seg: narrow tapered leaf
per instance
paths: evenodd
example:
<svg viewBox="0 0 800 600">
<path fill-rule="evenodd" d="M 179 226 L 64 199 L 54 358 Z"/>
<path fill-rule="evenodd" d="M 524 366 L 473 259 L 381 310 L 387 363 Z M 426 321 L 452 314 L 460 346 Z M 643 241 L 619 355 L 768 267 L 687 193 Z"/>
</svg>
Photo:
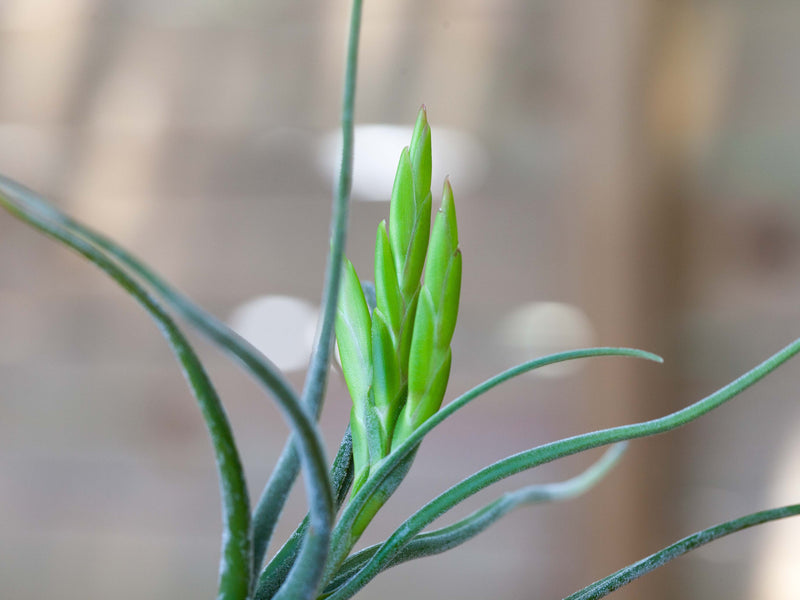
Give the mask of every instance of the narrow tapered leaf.
<svg viewBox="0 0 800 600">
<path fill-rule="evenodd" d="M 662 362 L 661 358 L 651 353 L 640 350 L 624 348 L 605 348 L 601 347 L 558 353 L 527 362 L 510 369 L 488 380 L 459 397 L 441 409 L 418 427 L 410 436 L 373 470 L 370 480 L 365 483 L 358 493 L 351 498 L 333 532 L 329 571 L 327 577 L 333 576 L 333 569 L 341 564 L 358 538 L 352 535 L 353 524 L 366 505 L 371 502 L 371 497 L 381 485 L 385 477 L 389 477 L 410 453 L 414 452 L 425 435 L 451 415 L 488 391 L 506 381 L 529 371 L 559 362 L 592 357 L 607 356 L 624 356 Z"/>
<path fill-rule="evenodd" d="M 299 404 L 300 400 L 284 376 L 269 359 L 220 320 L 197 305 L 169 284 L 135 256 L 112 240 L 61 212 L 35 193 L 0 175 L 0 192 L 18 202 L 21 209 L 34 212 L 86 240 L 105 252 L 121 265 L 153 288 L 165 303 L 221 349 L 234 358 L 269 392 L 273 394 L 280 405 Z M 296 448 L 297 442 L 294 433 L 286 446 L 253 514 L 253 551 L 255 568 L 261 564 L 265 551 L 290 488 L 296 477 L 300 467 L 300 460 Z M 312 414 L 319 415 L 320 403 L 307 407 Z"/>
<path fill-rule="evenodd" d="M 618 461 L 624 452 L 627 443 L 623 442 L 613 446 L 595 463 L 579 475 L 563 482 L 531 485 L 505 494 L 491 503 L 452 525 L 417 535 L 396 557 L 386 568 L 392 567 L 408 561 L 441 553 L 461 545 L 476 536 L 511 511 L 519 507 L 532 504 L 563 501 L 574 498 L 586 492 L 602 479 Z M 346 560 L 335 577 L 326 588 L 326 595 L 330 594 L 352 577 L 375 555 L 382 544 L 376 544 L 356 553 Z"/>
<path fill-rule="evenodd" d="M 12 214 L 49 236 L 78 252 L 101 269 L 142 305 L 158 325 L 179 362 L 184 375 L 199 405 L 212 441 L 218 472 L 223 510 L 223 543 L 219 581 L 218 600 L 245 600 L 249 595 L 251 576 L 251 560 L 250 514 L 247 488 L 241 463 L 227 416 L 217 394 L 198 357 L 178 327 L 161 306 L 144 288 L 111 258 L 85 238 L 27 205 L 24 199 L 30 192 L 4 179 L 0 199 L 0 203 Z"/>
<path fill-rule="evenodd" d="M 681 410 L 654 420 L 597 431 L 549 443 L 505 458 L 477 472 L 449 489 L 427 504 L 408 519 L 387 540 L 380 549 L 355 577 L 342 586 L 332 597 L 337 600 L 350 597 L 367 581 L 392 561 L 397 554 L 420 531 L 434 520 L 467 498 L 491 484 L 517 473 L 566 456 L 611 443 L 653 435 L 674 429 L 698 418 L 729 400 L 764 377 L 800 351 L 800 338 L 753 369 L 709 396 Z M 420 439 L 429 430 L 425 426 L 432 422 L 432 418 L 426 422 L 391 455 L 403 456 L 404 452 L 416 449 Z M 380 482 L 382 474 L 381 469 L 375 469 L 369 482 Z M 337 535 L 334 531 L 331 561 L 337 557 Z M 365 485 L 362 492 L 365 496 L 370 492 L 371 486 Z M 337 530 L 345 519 L 346 513 L 339 522 Z M 351 506 L 357 506 L 356 502 L 351 502 Z"/>
<path fill-rule="evenodd" d="M 321 406 L 326 386 L 334 335 L 335 321 L 346 241 L 349 204 L 352 183 L 355 93 L 362 10 L 362 0 L 352 1 L 345 70 L 345 78 L 341 120 L 342 128 L 342 157 L 338 183 L 333 205 L 330 252 L 328 257 L 322 303 L 322 318 L 319 337 L 313 351 L 301 398 L 304 405 L 310 407 Z M 312 508 L 309 533 L 298 557 L 281 587 L 275 595 L 275 600 L 311 600 L 316 597 L 324 573 L 327 560 L 333 515 L 333 498 L 329 485 L 326 490 L 320 490 L 320 494 Z"/>
<path fill-rule="evenodd" d="M 698 532 L 683 539 L 659 551 L 608 576 L 565 598 L 565 600 L 598 600 L 647 573 L 694 549 L 727 535 L 775 520 L 800 515 L 800 503 L 777 508 L 753 513 Z"/>
</svg>

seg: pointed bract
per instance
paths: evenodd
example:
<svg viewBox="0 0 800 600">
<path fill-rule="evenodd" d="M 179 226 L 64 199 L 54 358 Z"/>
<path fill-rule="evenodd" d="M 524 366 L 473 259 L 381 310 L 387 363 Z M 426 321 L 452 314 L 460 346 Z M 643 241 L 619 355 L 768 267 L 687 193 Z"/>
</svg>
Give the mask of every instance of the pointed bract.
<svg viewBox="0 0 800 600">
<path fill-rule="evenodd" d="M 432 166 L 431 133 L 424 105 L 419 112 L 409 149 L 414 177 L 415 195 L 418 205 L 430 193 Z"/>
<path fill-rule="evenodd" d="M 399 334 L 403 316 L 403 300 L 400 292 L 396 268 L 386 228 L 386 224 L 383 220 L 379 225 L 376 237 L 375 262 L 375 281 L 377 308 L 383 313 L 395 339 Z"/>
<path fill-rule="evenodd" d="M 336 336 L 344 377 L 354 403 L 363 402 L 372 381 L 371 323 L 369 311 L 358 276 L 351 262 L 346 258 L 343 267 L 341 288 L 336 321 Z"/>
<path fill-rule="evenodd" d="M 350 425 L 352 438 L 352 444 L 354 476 L 352 489 L 354 494 L 368 478 L 370 465 L 368 445 L 368 437 L 364 420 L 358 417 L 355 405 L 351 409 Z"/>
<path fill-rule="evenodd" d="M 418 208 L 418 213 L 411 239 L 405 255 L 404 268 L 400 273 L 402 295 L 407 301 L 414 295 L 421 284 L 422 275 L 429 243 L 431 211 L 431 198 L 429 194 Z"/>
<path fill-rule="evenodd" d="M 428 384 L 435 345 L 435 311 L 429 293 L 423 287 L 418 304 L 415 318 L 411 343 L 409 362 L 409 395 L 407 406 L 419 401 Z M 417 406 L 411 406 L 411 411 L 415 410 Z"/>
<path fill-rule="evenodd" d="M 388 411 L 391 404 L 397 397 L 401 386 L 400 379 L 400 371 L 390 330 L 380 310 L 379 308 L 373 313 L 372 328 L 373 375 L 373 383 L 375 406 L 381 414 Z"/>
<path fill-rule="evenodd" d="M 410 355 L 411 343 L 419 295 L 421 288 L 418 288 L 417 292 L 412 296 L 410 301 L 407 306 L 406 310 L 399 333 L 398 354 L 403 381 L 407 381 Z"/>
<path fill-rule="evenodd" d="M 435 220 L 431 234 L 426 268 L 424 285 L 430 290 L 434 303 L 438 308 L 442 301 L 445 279 L 449 266 L 458 247 L 458 236 L 452 191 L 449 181 L 445 181 L 442 203 Z"/>
<path fill-rule="evenodd" d="M 459 308 L 462 270 L 462 256 L 460 250 L 456 250 L 448 268 L 443 287 L 443 294 L 440 306 L 440 317 L 437 327 L 436 337 L 438 346 L 449 346 L 451 342 L 456 323 Z"/>
<path fill-rule="evenodd" d="M 413 402 L 407 401 L 397 420 L 391 442 L 392 449 L 396 448 L 404 442 L 422 423 L 439 410 L 442 403 L 448 382 L 451 364 L 451 351 L 448 349 L 438 364 L 437 368 L 430 378 L 428 387 Z"/>
<path fill-rule="evenodd" d="M 417 218 L 417 210 L 414 192 L 413 176 L 408 148 L 404 148 L 400 156 L 391 196 L 389 228 L 388 233 L 397 273 L 402 273 L 404 269 L 407 255 L 414 231 Z"/>
<path fill-rule="evenodd" d="M 416 411 L 412 416 L 412 424 L 415 429 L 432 415 L 438 411 L 441 406 L 449 379 L 451 364 L 451 350 L 448 348 L 432 376 L 430 382 Z"/>
</svg>

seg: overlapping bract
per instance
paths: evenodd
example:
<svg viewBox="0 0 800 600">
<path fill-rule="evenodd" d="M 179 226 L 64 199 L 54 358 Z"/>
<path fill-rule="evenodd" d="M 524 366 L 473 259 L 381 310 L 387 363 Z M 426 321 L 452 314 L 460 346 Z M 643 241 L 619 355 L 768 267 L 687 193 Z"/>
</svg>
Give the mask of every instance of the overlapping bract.
<svg viewBox="0 0 800 600">
<path fill-rule="evenodd" d="M 370 315 L 356 271 L 348 260 L 344 264 L 342 295 L 339 302 L 336 333 L 344 376 L 353 402 L 351 417 L 355 474 L 354 493 L 369 476 L 370 467 L 389 454 L 393 446 L 407 438 L 415 428 L 438 409 L 444 396 L 450 369 L 450 345 L 458 310 L 461 275 L 461 261 L 452 191 L 449 182 L 445 182 L 442 203 L 431 231 L 431 134 L 424 108 L 419 113 L 410 146 L 402 150 L 392 192 L 389 223 L 381 222 L 377 231 L 375 251 L 375 280 L 376 306 Z"/>
</svg>

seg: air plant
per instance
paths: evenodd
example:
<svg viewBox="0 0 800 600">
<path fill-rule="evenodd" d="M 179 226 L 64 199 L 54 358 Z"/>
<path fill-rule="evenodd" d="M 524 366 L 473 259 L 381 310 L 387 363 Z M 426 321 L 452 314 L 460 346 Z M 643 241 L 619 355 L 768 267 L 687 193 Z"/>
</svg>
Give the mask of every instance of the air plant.
<svg viewBox="0 0 800 600">
<path fill-rule="evenodd" d="M 362 1 L 353 0 L 342 119 L 343 145 L 342 168 L 333 206 L 331 247 L 326 270 L 320 331 L 302 391 L 298 393 L 269 359 L 219 320 L 189 300 L 121 246 L 66 215 L 27 188 L 0 176 L 0 202 L 11 214 L 86 257 L 122 286 L 155 320 L 174 353 L 205 419 L 215 453 L 221 493 L 223 530 L 218 599 L 342 600 L 351 597 L 382 571 L 406 561 L 445 552 L 469 540 L 519 505 L 570 499 L 592 488 L 621 457 L 627 440 L 663 433 L 695 420 L 751 386 L 800 351 L 799 339 L 734 381 L 688 407 L 658 419 L 588 433 L 538 446 L 495 462 L 448 489 L 407 518 L 384 542 L 352 553 L 361 534 L 405 477 L 425 436 L 446 419 L 489 390 L 518 375 L 554 363 L 600 356 L 622 356 L 661 362 L 659 356 L 637 349 L 601 347 L 552 354 L 511 368 L 443 405 L 451 366 L 450 344 L 458 313 L 462 264 L 453 191 L 448 180 L 444 182 L 441 202 L 431 229 L 431 132 L 424 109 L 420 111 L 409 147 L 402 150 L 392 193 L 389 220 L 377 225 L 374 283 L 362 282 L 344 254 L 352 165 L 355 82 Z M 234 437 L 221 402 L 203 366 L 173 317 L 178 316 L 235 359 L 279 405 L 293 431 L 255 508 L 250 510 L 247 487 Z M 557 483 L 529 486 L 507 493 L 449 527 L 424 531 L 436 519 L 485 487 L 507 477 L 563 457 L 608 444 L 610 448 L 593 466 L 571 479 Z M 698 546 L 747 527 L 800 513 L 798 504 L 751 514 L 696 533 L 569 596 L 571 600 L 600 598 L 637 577 Z M 329 469 L 318 425 L 335 332 L 352 408 L 350 425 Z M 265 565 L 266 550 L 288 494 L 302 467 L 309 513 L 285 543 Z"/>
</svg>

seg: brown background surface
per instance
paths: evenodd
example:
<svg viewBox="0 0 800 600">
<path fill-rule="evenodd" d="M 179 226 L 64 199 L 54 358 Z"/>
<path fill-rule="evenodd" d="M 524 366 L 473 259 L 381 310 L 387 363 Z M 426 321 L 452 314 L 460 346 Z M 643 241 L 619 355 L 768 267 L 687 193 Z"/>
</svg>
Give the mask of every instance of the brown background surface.
<svg viewBox="0 0 800 600">
<path fill-rule="evenodd" d="M 483 175 L 461 189 L 453 171 L 464 260 L 462 305 L 448 398 L 541 349 L 510 344 L 500 333 L 508 314 L 530 302 L 560 302 L 583 312 L 595 333 L 587 340 L 557 326 L 550 342 L 640 346 L 665 356 L 664 367 L 611 358 L 593 361 L 575 374 L 512 381 L 459 414 L 426 440 L 408 482 L 365 536 L 374 542 L 434 494 L 495 459 L 559 437 L 666 414 L 728 382 L 800 334 L 800 116 L 800 6 L 792 2 L 605 0 L 386 0 L 366 3 L 356 121 L 410 126 L 422 101 L 433 124 L 467 134 L 482 151 Z M 200 303 L 224 319 L 251 298 L 281 294 L 319 303 L 332 182 L 318 165 L 320 143 L 337 126 L 348 8 L 346 2 L 178 0 L 0 0 L 0 170 L 128 246 Z M 139 308 L 96 270 L 4 214 L 0 215 L 0 595 L 4 598 L 208 598 L 214 595 L 219 547 L 219 502 L 210 449 L 198 412 L 161 337 Z M 404 565 L 381 576 L 360 598 L 556 599 L 698 528 L 800 498 L 798 364 L 791 364 L 728 406 L 681 431 L 633 444 L 619 468 L 592 494 L 563 505 L 522 509 L 464 547 L 434 559 Z M 712 545 L 629 587 L 616 598 L 714 598 L 774 600 L 797 598 L 798 523 L 783 522 Z M 200 342 L 240 440 L 252 496 L 257 498 L 287 430 L 268 397 L 213 349 Z M 367 277 L 375 228 L 389 205 L 355 199 L 348 254 Z M 596 455 L 561 461 L 494 486 L 466 504 L 463 514 L 518 486 L 570 476 Z M 347 421 L 347 395 L 339 376 L 332 376 L 323 424 L 331 454 Z M 303 493 L 295 491 L 278 535 L 283 538 L 305 511 Z"/>
</svg>

